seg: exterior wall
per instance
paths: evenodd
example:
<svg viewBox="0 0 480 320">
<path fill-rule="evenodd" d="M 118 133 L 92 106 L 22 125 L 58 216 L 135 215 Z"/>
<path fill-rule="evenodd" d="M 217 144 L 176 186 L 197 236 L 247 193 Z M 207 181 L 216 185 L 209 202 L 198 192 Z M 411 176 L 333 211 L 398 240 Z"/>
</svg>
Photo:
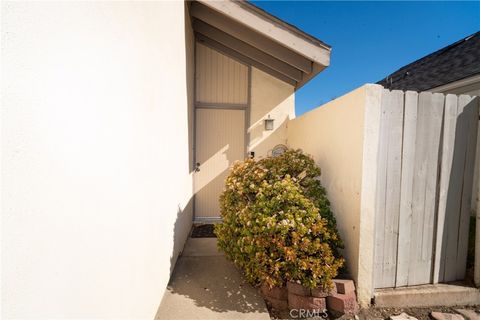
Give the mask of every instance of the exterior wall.
<svg viewBox="0 0 480 320">
<path fill-rule="evenodd" d="M 248 130 L 249 138 L 248 152 L 255 151 L 255 157 L 264 157 L 270 155 L 272 150 L 276 145 L 280 144 L 287 145 L 287 124 L 289 120 L 294 118 L 294 87 L 264 72 L 252 67 L 251 84 L 250 126 Z M 270 116 L 274 121 L 274 130 L 270 131 L 265 131 L 264 124 L 264 120 Z"/>
<path fill-rule="evenodd" d="M 285 145 L 287 141 L 286 125 L 288 120 L 294 118 L 294 87 L 234 58 L 197 41 L 196 50 L 196 114 L 196 162 L 200 163 L 199 171 L 195 175 L 195 221 L 202 221 L 219 219 L 218 197 L 223 189 L 224 180 L 232 163 L 237 160 L 241 160 L 248 156 L 246 152 L 254 151 L 256 157 L 263 157 L 269 154 L 274 147 L 279 144 Z M 275 120 L 273 131 L 264 131 L 264 119 L 269 116 Z M 235 114 L 242 128 L 236 125 L 224 125 Z M 208 116 L 205 109 L 212 109 Z"/>
<path fill-rule="evenodd" d="M 359 235 L 361 204 L 362 168 L 366 85 L 354 91 L 334 100 L 295 119 L 288 124 L 288 146 L 294 148 L 299 148 L 313 157 L 322 170 L 321 181 L 326 190 L 337 220 L 338 228 L 345 245 L 344 253 L 349 271 L 355 280 L 357 281 L 359 257 Z"/>
<path fill-rule="evenodd" d="M 189 156 L 189 108 L 191 81 L 186 81 L 186 75 L 192 75 L 192 45 L 186 47 L 184 2 L 101 3 L 95 2 L 3 2 L 2 7 L 2 173 L 2 318 L 98 318 L 120 318 L 153 319 L 178 253 L 181 249 L 191 220 L 191 183 Z M 191 32 L 187 32 L 187 40 L 191 41 Z"/>
<path fill-rule="evenodd" d="M 181 200 L 177 208 L 177 218 L 174 225 L 174 229 L 173 248 L 170 259 L 170 266 L 168 278 L 173 271 L 176 261 L 184 246 L 192 227 L 194 204 L 193 196 L 194 192 L 193 187 L 193 176 L 195 167 L 193 162 L 194 156 L 194 98 L 195 54 L 195 40 L 190 15 L 188 11 L 189 5 L 184 5 L 185 13 L 183 17 L 179 17 L 180 21 L 184 17 L 184 33 L 182 39 L 184 43 L 184 60 L 181 60 L 177 63 L 184 75 L 183 80 L 186 83 L 185 92 L 187 103 L 185 107 L 187 110 L 186 120 L 183 111 L 183 105 L 180 105 L 181 115 L 178 120 L 179 128 L 176 130 L 185 130 L 185 123 L 187 126 L 187 139 L 188 143 L 184 146 L 187 152 L 187 166 L 183 167 L 185 156 L 185 149 L 180 148 L 182 152 L 174 155 L 183 164 L 178 174 L 185 177 L 184 183 L 178 195 Z M 183 144 L 185 131 L 180 135 Z M 167 140 L 167 136 L 162 136 L 162 140 Z M 182 81 L 180 74 L 178 82 Z M 183 61 L 186 63 L 183 67 Z"/>
<path fill-rule="evenodd" d="M 194 32 L 192 27 L 191 18 L 189 10 L 190 6 L 187 4 L 185 7 L 185 38 L 186 60 L 186 74 L 187 88 L 188 110 L 188 136 L 189 154 L 190 172 L 193 172 L 195 168 L 194 159 L 194 130 L 195 126 L 194 123 L 195 115 L 194 117 L 195 109 L 195 95 L 194 97 L 195 89 L 195 39 Z M 191 203 L 193 209 L 193 200 Z M 192 193 L 193 191 L 193 184 L 192 186 Z M 193 174 L 192 179 L 193 181 Z"/>
</svg>

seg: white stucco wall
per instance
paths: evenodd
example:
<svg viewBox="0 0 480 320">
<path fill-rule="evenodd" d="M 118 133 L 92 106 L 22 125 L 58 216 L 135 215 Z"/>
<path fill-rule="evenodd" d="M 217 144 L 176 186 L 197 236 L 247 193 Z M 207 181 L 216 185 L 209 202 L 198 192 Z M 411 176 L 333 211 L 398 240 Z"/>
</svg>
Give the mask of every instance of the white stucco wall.
<svg viewBox="0 0 480 320">
<path fill-rule="evenodd" d="M 277 145 L 281 144 L 286 145 L 287 141 L 287 122 L 295 117 L 295 102 L 294 87 L 252 66 L 251 83 L 251 97 L 250 120 L 250 127 L 248 128 L 249 138 L 248 152 L 255 151 L 255 157 L 264 157 L 270 155 L 273 148 Z M 264 121 L 269 115 L 274 121 L 274 130 L 268 131 L 265 130 Z"/>
<path fill-rule="evenodd" d="M 184 2 L 179 2 L 3 2 L 1 27 L 2 55 L 2 110 L 1 118 L 2 230 L 1 247 L 2 269 L 2 319 L 21 318 L 49 319 L 56 318 L 107 318 L 152 319 L 160 302 L 172 268 L 191 220 L 191 184 L 189 154 L 187 74 L 185 41 Z"/>
</svg>

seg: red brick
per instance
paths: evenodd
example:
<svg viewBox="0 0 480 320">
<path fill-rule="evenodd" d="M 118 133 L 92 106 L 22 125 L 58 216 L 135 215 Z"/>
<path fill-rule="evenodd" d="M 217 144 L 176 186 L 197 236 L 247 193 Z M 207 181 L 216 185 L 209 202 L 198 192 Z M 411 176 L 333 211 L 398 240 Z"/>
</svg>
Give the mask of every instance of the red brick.
<svg viewBox="0 0 480 320">
<path fill-rule="evenodd" d="M 260 288 L 262 294 L 265 296 L 271 297 L 275 299 L 287 301 L 288 297 L 288 292 L 286 287 L 275 287 L 269 288 L 267 285 L 263 284 Z"/>
<path fill-rule="evenodd" d="M 356 299 L 355 293 L 350 293 L 346 294 L 336 294 L 326 297 L 327 302 L 327 306 L 329 310 L 338 312 L 351 315 L 357 313 L 359 309 Z"/>
<path fill-rule="evenodd" d="M 333 281 L 336 287 L 336 289 L 337 293 L 344 294 L 354 293 L 355 291 L 355 286 L 353 280 L 346 280 L 338 279 L 334 279 Z"/>
<path fill-rule="evenodd" d="M 316 310 L 321 311 L 326 310 L 326 302 L 325 298 L 320 298 L 309 296 L 303 296 L 294 294 L 289 292 L 288 295 L 288 305 L 290 309 Z"/>
<path fill-rule="evenodd" d="M 268 296 L 265 296 L 265 299 L 272 307 L 273 308 L 277 310 L 287 310 L 289 309 L 288 302 L 287 300 L 276 299 Z"/>
<path fill-rule="evenodd" d="M 337 293 L 335 284 L 331 289 L 323 289 L 317 288 L 311 289 L 311 295 L 315 297 L 324 298 L 330 295 L 332 295 Z"/>
<path fill-rule="evenodd" d="M 287 282 L 288 293 L 291 293 L 296 295 L 305 296 L 310 296 L 311 294 L 311 290 L 308 288 L 303 286 L 303 285 L 292 282 Z"/>
</svg>

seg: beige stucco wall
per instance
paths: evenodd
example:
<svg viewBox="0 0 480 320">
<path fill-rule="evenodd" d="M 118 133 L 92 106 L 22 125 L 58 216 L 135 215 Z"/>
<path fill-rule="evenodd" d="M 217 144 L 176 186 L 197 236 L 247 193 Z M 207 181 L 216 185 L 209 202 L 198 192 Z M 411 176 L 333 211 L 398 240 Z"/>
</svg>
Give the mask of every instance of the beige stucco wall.
<svg viewBox="0 0 480 320">
<path fill-rule="evenodd" d="M 366 87 L 364 86 L 311 111 L 288 123 L 288 146 L 294 148 L 299 148 L 313 157 L 322 170 L 321 181 L 327 191 L 331 205 L 337 219 L 339 232 L 345 243 L 344 253 L 350 274 L 356 279 L 358 271 L 359 243 L 360 203 L 362 179 L 362 159 L 365 101 Z"/>
<path fill-rule="evenodd" d="M 367 84 L 345 95 L 315 109 L 293 120 L 288 122 L 288 147 L 299 148 L 313 156 L 322 171 L 321 181 L 325 188 L 337 221 L 337 226 L 345 244 L 344 255 L 349 272 L 356 283 L 358 301 L 364 307 L 368 306 L 373 295 L 373 278 L 374 224 L 378 145 L 379 138 L 381 93 L 383 88 L 379 85 Z"/>
<path fill-rule="evenodd" d="M 1 251 L 2 265 L 2 319 L 21 318 L 49 319 L 56 318 L 108 318 L 153 319 L 191 219 L 191 182 L 189 156 L 189 96 L 186 75 L 191 75 L 191 52 L 186 51 L 184 2 L 3 2 L 1 22 L 2 60 L 2 142 L 1 185 L 2 225 Z"/>
<path fill-rule="evenodd" d="M 294 87 L 254 67 L 252 67 L 251 82 L 251 97 L 250 120 L 250 125 L 248 129 L 249 139 L 248 152 L 255 151 L 255 157 L 264 157 L 271 154 L 272 149 L 279 144 L 287 145 L 287 124 L 289 120 L 294 118 Z M 264 127 L 264 120 L 270 116 L 274 121 L 274 130 L 270 131 L 266 131 Z"/>
</svg>

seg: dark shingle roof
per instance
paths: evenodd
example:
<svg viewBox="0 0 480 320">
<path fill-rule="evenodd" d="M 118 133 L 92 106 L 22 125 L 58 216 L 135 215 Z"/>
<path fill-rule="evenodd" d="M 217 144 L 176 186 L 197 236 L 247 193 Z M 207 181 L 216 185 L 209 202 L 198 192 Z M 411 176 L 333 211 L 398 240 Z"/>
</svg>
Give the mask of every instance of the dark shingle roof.
<svg viewBox="0 0 480 320">
<path fill-rule="evenodd" d="M 424 91 L 459 80 L 478 74 L 480 74 L 480 31 L 474 34 L 437 51 L 401 68 L 395 72 L 378 82 L 378 83 L 386 88 L 403 90 Z"/>
</svg>

